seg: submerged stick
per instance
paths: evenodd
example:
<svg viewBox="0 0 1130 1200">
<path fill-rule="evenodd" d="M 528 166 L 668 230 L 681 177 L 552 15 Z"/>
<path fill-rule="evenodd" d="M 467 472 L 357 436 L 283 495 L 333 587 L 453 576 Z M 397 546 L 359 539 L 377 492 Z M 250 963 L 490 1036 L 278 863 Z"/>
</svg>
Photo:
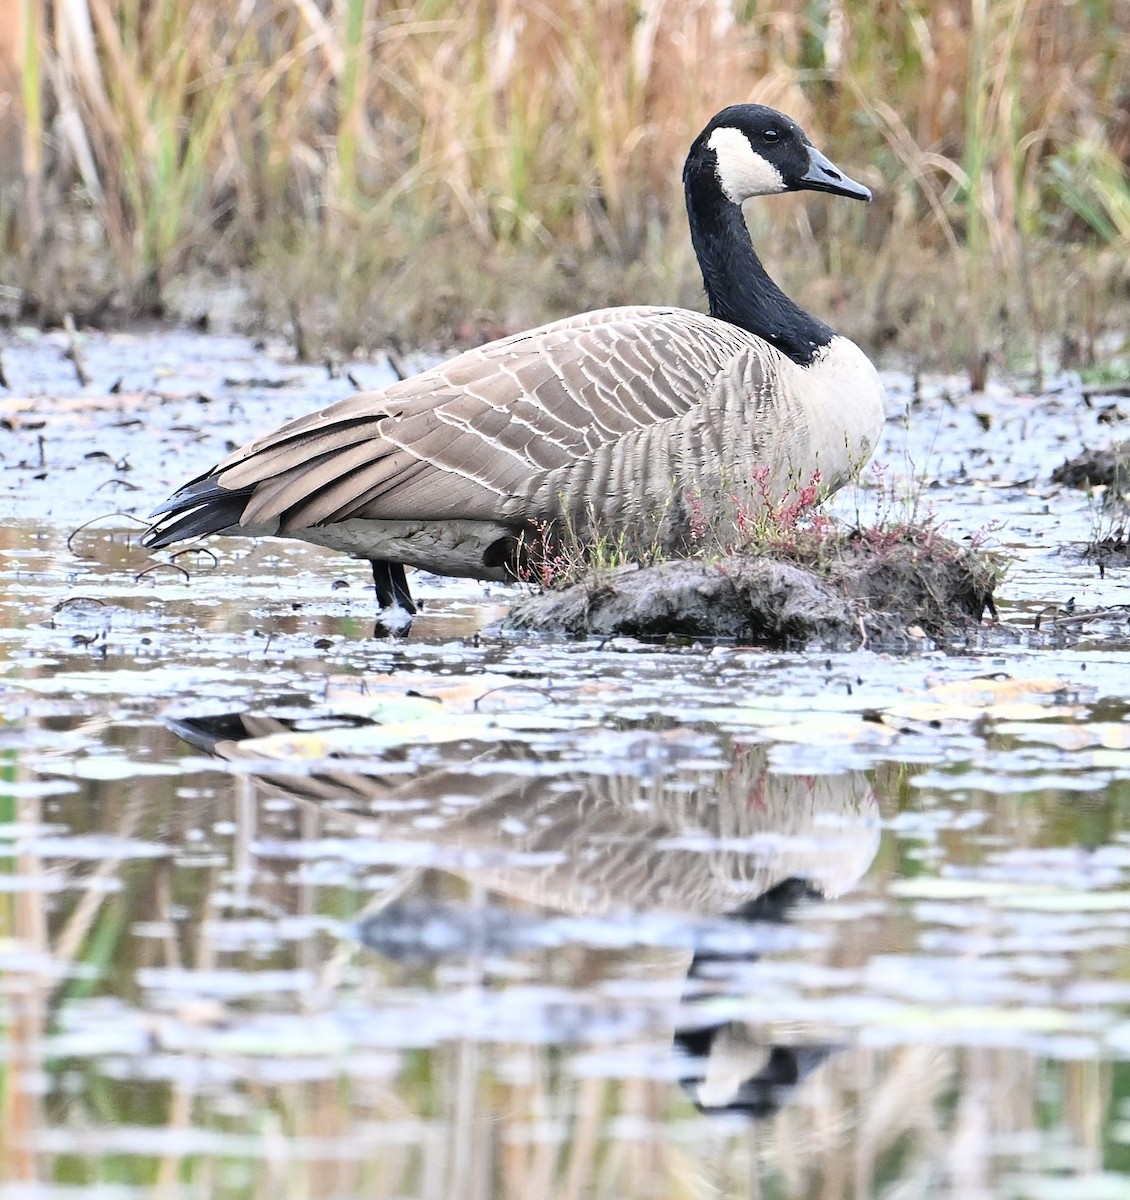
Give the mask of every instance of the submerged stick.
<svg viewBox="0 0 1130 1200">
<path fill-rule="evenodd" d="M 64 315 L 63 325 L 68 338 L 68 345 L 65 356 L 72 362 L 78 382 L 81 387 L 87 387 L 91 380 L 84 363 L 78 341 L 77 331 L 72 314 L 69 312 Z"/>
</svg>

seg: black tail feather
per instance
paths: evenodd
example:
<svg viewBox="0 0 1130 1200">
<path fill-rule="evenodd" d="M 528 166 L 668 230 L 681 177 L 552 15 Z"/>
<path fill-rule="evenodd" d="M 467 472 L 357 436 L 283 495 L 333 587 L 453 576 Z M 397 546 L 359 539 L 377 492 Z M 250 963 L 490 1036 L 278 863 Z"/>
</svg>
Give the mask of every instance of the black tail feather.
<svg viewBox="0 0 1130 1200">
<path fill-rule="evenodd" d="M 215 753 L 217 743 L 224 741 L 242 741 L 251 736 L 246 727 L 241 714 L 223 714 L 223 715 L 176 719 L 166 718 L 164 723 L 175 734 L 194 748 L 211 754 Z"/>
<path fill-rule="evenodd" d="M 142 536 L 142 544 L 152 549 L 162 548 L 178 541 L 222 531 L 239 523 L 254 488 L 227 489 L 221 486 L 210 476 L 188 483 L 150 514 L 158 518 Z"/>
</svg>

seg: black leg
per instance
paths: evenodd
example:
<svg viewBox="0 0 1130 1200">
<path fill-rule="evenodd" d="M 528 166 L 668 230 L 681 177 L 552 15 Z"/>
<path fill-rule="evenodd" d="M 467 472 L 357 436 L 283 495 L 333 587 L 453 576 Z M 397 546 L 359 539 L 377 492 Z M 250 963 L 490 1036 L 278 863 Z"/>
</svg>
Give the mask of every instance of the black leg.
<svg viewBox="0 0 1130 1200">
<path fill-rule="evenodd" d="M 410 615 L 416 614 L 417 608 L 411 596 L 403 564 L 384 560 L 370 560 L 378 601 L 382 609 L 397 605 Z"/>
</svg>

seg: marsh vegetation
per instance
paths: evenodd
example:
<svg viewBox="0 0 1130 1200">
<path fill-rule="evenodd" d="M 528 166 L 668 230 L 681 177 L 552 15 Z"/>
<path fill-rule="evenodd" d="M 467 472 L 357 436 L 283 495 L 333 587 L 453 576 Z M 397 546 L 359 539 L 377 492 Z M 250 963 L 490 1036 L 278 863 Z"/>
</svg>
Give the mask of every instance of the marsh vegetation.
<svg viewBox="0 0 1130 1200">
<path fill-rule="evenodd" d="M 593 305 L 642 299 L 697 305 L 701 287 L 686 236 L 677 170 L 689 139 L 711 112 L 736 99 L 754 99 L 787 110 L 877 193 L 868 211 L 813 202 L 760 207 L 750 215 L 768 264 L 788 289 L 870 350 L 893 347 L 914 365 L 966 365 L 980 383 L 987 363 L 1094 364 L 1126 330 L 1130 61 L 1128 0 L 825 4 L 730 5 L 719 0 L 541 5 L 440 0 L 382 7 L 360 0 L 304 5 L 262 0 L 234 9 L 215 0 L 93 0 L 87 5 L 5 4 L 8 86 L 17 100 L 0 119 L 5 161 L 21 164 L 0 195 L 5 310 L 13 319 L 110 321 L 157 311 L 288 329 L 300 352 L 474 339 Z"/>
</svg>

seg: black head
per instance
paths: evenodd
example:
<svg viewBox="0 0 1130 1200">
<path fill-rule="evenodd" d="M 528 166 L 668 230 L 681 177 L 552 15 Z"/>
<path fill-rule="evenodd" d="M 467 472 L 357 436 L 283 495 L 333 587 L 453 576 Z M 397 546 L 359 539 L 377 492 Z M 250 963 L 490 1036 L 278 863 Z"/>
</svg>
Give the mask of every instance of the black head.
<svg viewBox="0 0 1130 1200">
<path fill-rule="evenodd" d="M 800 190 L 822 191 L 864 200 L 872 199 L 869 189 L 848 177 L 815 148 L 795 121 L 774 109 L 754 104 L 732 105 L 715 115 L 692 145 L 684 172 L 685 180 L 710 172 L 725 198 L 738 205 L 753 196 Z"/>
</svg>

